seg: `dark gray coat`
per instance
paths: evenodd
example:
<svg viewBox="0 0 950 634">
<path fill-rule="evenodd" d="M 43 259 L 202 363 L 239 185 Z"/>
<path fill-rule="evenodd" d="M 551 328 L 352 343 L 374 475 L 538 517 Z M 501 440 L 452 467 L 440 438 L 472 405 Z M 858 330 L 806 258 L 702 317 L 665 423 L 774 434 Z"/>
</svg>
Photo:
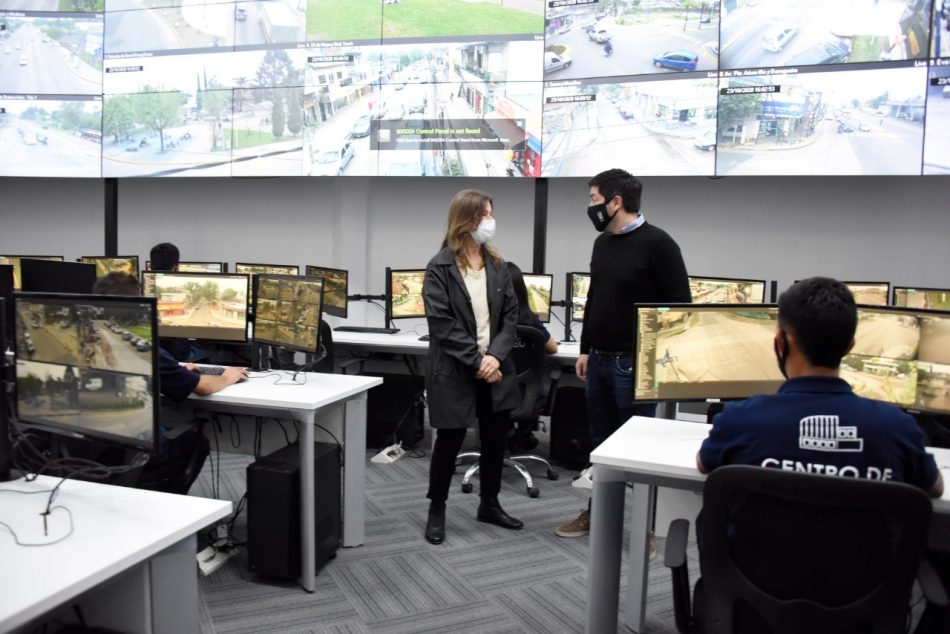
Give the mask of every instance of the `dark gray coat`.
<svg viewBox="0 0 950 634">
<path fill-rule="evenodd" d="M 426 379 L 428 405 L 431 425 L 435 428 L 462 428 L 473 426 L 476 420 L 476 374 L 483 357 L 478 351 L 475 319 L 470 296 L 451 250 L 445 248 L 431 259 L 426 268 L 423 293 L 430 338 Z M 487 256 L 485 262 L 490 320 L 490 341 L 488 352 L 501 362 L 502 381 L 492 385 L 493 410 L 498 411 L 513 410 L 520 404 L 520 394 L 516 380 L 514 362 L 508 356 L 516 337 L 517 303 L 507 267 L 497 268 Z"/>
</svg>

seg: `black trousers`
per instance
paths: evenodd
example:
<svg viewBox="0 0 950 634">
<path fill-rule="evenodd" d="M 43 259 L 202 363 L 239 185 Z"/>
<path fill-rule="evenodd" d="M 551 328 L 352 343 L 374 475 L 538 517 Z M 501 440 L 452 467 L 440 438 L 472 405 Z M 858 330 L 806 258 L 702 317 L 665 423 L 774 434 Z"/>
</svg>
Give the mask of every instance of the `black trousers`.
<svg viewBox="0 0 950 634">
<path fill-rule="evenodd" d="M 480 479 L 480 498 L 485 499 L 496 498 L 500 490 L 504 456 L 510 423 L 509 411 L 499 412 L 492 411 L 491 386 L 482 380 L 476 380 L 476 413 L 480 445 L 479 473 Z M 466 428 L 459 429 L 438 429 L 430 463 L 429 486 L 427 497 L 436 505 L 444 504 L 447 499 L 456 460 L 466 434 Z"/>
</svg>

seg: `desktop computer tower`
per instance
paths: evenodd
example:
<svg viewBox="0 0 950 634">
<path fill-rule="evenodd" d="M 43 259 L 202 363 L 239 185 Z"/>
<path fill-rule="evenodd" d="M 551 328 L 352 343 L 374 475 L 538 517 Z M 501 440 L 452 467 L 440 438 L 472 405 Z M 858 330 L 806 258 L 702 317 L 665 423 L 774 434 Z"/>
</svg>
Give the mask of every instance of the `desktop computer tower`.
<svg viewBox="0 0 950 634">
<path fill-rule="evenodd" d="M 247 537 L 248 567 L 251 572 L 262 575 L 293 579 L 300 576 L 300 487 L 299 446 L 295 443 L 255 461 L 247 467 Z M 341 543 L 341 449 L 335 444 L 315 443 L 315 508 L 316 558 L 317 572 L 334 556 Z"/>
</svg>

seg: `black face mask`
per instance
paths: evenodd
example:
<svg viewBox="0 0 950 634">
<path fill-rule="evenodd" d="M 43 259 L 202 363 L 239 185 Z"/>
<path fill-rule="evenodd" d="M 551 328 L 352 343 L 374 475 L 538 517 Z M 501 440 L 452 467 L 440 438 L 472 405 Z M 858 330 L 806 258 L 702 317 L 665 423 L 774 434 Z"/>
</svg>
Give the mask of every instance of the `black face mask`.
<svg viewBox="0 0 950 634">
<path fill-rule="evenodd" d="M 780 352 L 777 340 L 772 342 L 773 343 L 777 364 L 782 375 L 787 379 L 788 377 L 786 369 L 786 365 L 788 357 L 789 349 L 787 336 L 785 332 L 781 330 L 781 337 L 783 344 L 784 352 Z"/>
<path fill-rule="evenodd" d="M 607 215 L 607 209 L 606 202 L 597 204 L 587 207 L 587 215 L 598 232 L 602 232 L 606 229 L 613 217 Z"/>
</svg>

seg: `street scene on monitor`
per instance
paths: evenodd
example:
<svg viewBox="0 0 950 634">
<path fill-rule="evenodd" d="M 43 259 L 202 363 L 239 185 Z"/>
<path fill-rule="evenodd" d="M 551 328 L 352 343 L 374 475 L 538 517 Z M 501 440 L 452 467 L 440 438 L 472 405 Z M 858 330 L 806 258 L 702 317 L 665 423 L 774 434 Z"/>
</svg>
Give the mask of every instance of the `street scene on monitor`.
<svg viewBox="0 0 950 634">
<path fill-rule="evenodd" d="M 718 2 L 697 2 L 689 0 L 668 0 L 661 2 L 647 0 L 639 2 L 548 3 L 545 25 L 545 78 L 553 80 L 693 71 L 714 71 L 718 70 L 719 15 Z"/>
<path fill-rule="evenodd" d="M 391 301 L 392 311 L 392 317 L 425 317 L 424 301 L 422 293 L 425 271 L 410 271 L 404 272 L 392 271 Z"/>
<path fill-rule="evenodd" d="M 134 277 L 138 277 L 137 262 L 134 258 L 96 258 L 82 258 L 83 262 L 95 264 L 96 270 L 96 278 L 99 279 L 113 272 L 120 273 Z"/>
<path fill-rule="evenodd" d="M 150 274 L 145 276 L 146 283 L 144 293 L 157 297 L 160 335 L 169 337 L 243 341 L 246 337 L 247 317 L 247 279 L 243 277 L 207 277 L 196 275 Z"/>
<path fill-rule="evenodd" d="M 921 330 L 917 318 L 911 315 L 866 309 L 860 309 L 858 315 L 858 327 L 855 336 L 855 344 L 850 353 L 843 358 L 841 366 L 841 377 L 849 383 L 857 394 L 865 397 L 909 406 L 915 402 L 917 379 L 916 360 L 921 339 Z"/>
<path fill-rule="evenodd" d="M 716 173 L 724 175 L 807 174 L 823 175 L 920 174 L 927 67 L 905 67 L 855 71 L 803 72 L 720 79 L 719 116 Z"/>
<path fill-rule="evenodd" d="M 550 312 L 551 291 L 552 279 L 545 276 L 539 277 L 524 275 L 524 280 L 527 292 L 528 302 L 530 310 L 535 314 L 543 321 L 549 320 Z"/>
<path fill-rule="evenodd" d="M 921 334 L 917 358 L 922 361 L 944 364 L 950 364 L 950 316 L 946 315 L 939 316 L 920 316 L 920 326 Z"/>
<path fill-rule="evenodd" d="M 342 271 L 336 271 L 308 266 L 305 273 L 309 276 L 316 276 L 324 278 L 323 289 L 323 305 L 337 307 L 345 310 L 347 306 L 346 289 L 347 291 L 347 274 Z"/>
<path fill-rule="evenodd" d="M 847 2 L 829 2 L 822 0 L 771 0 L 764 2 L 739 2 L 733 0 L 722 2 L 720 36 L 720 66 L 724 69 L 831 64 L 922 59 L 928 56 L 931 2 L 919 0 L 851 0 Z"/>
<path fill-rule="evenodd" d="M 914 406 L 922 409 L 933 410 L 950 413 L 950 365 L 924 362 L 917 362 L 917 392 Z"/>
<path fill-rule="evenodd" d="M 898 288 L 895 291 L 895 305 L 901 307 L 931 309 L 950 310 L 950 289 L 941 290 L 906 289 Z"/>
<path fill-rule="evenodd" d="M 692 303 L 703 304 L 730 304 L 763 303 L 765 282 L 750 282 L 704 279 L 691 278 L 689 280 Z"/>
<path fill-rule="evenodd" d="M 929 81 L 927 87 L 927 117 L 923 155 L 923 174 L 950 174 L 950 65 L 939 67 L 932 67 L 929 71 Z M 950 31 L 945 31 L 946 40 L 950 40 Z"/>
<path fill-rule="evenodd" d="M 19 11 L 66 12 L 103 12 L 106 0 L 0 0 L 0 11 L 12 10 Z"/>
<path fill-rule="evenodd" d="M 866 285 L 850 283 L 846 283 L 846 285 L 853 295 L 856 304 L 865 305 L 887 305 L 889 300 L 888 293 L 889 288 L 887 284 L 874 284 Z"/>
<path fill-rule="evenodd" d="M 571 275 L 571 282 L 572 309 L 571 318 L 574 321 L 583 321 L 584 313 L 588 291 L 590 283 L 590 275 Z"/>
<path fill-rule="evenodd" d="M 254 338 L 258 340 L 315 352 L 318 344 L 318 334 L 321 315 L 320 307 L 322 290 L 322 283 L 318 281 L 266 278 L 260 278 L 256 306 Z"/>
</svg>

